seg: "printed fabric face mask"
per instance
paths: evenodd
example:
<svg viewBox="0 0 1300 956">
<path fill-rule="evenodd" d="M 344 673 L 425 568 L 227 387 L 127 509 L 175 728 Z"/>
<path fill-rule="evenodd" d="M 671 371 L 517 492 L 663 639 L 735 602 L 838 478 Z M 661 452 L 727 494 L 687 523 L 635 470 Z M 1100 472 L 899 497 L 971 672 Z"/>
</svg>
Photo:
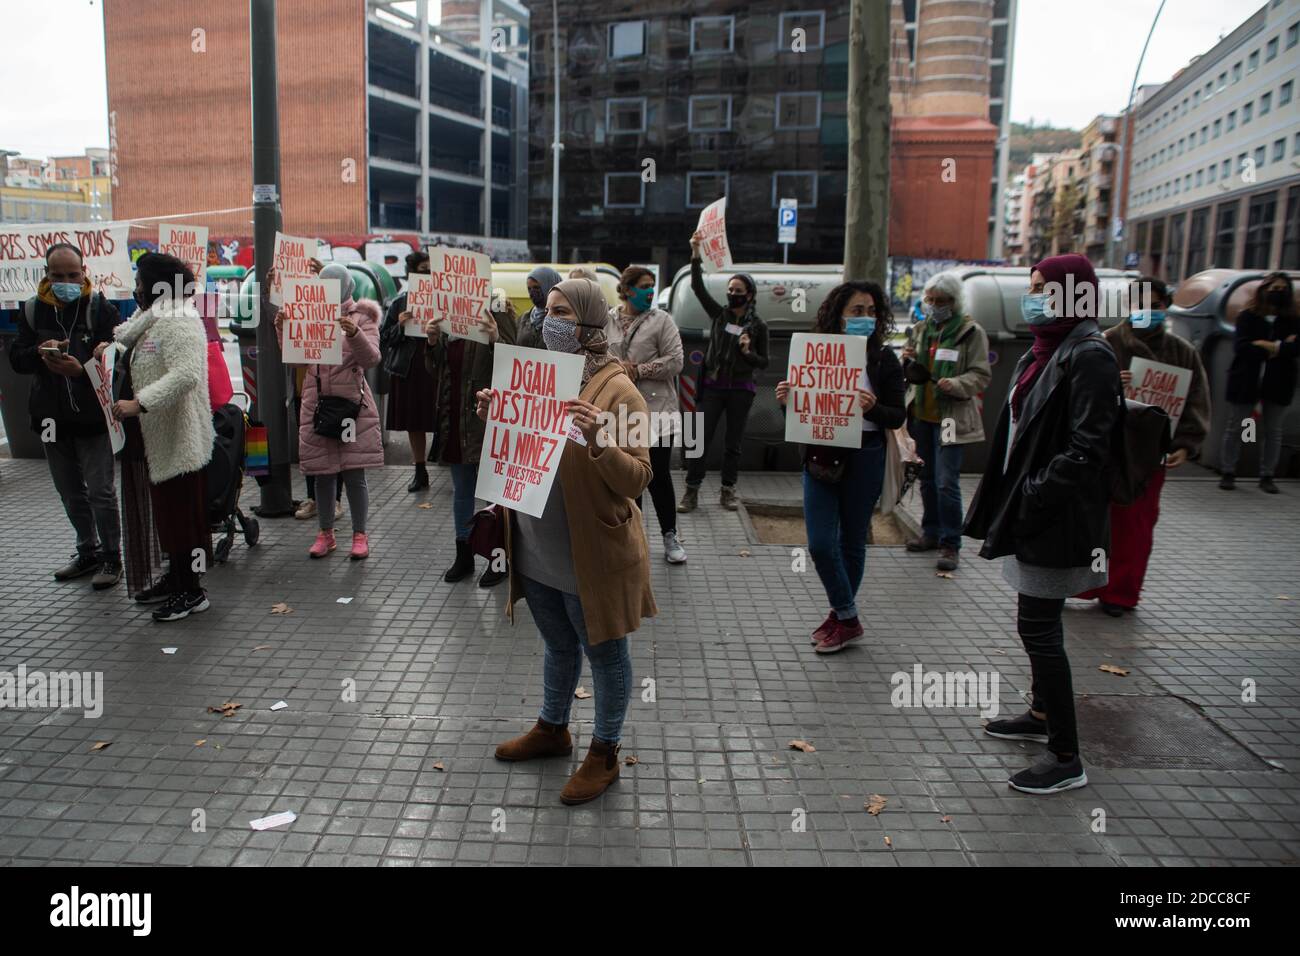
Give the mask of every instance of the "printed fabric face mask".
<svg viewBox="0 0 1300 956">
<path fill-rule="evenodd" d="M 1148 309 L 1144 310 L 1134 310 L 1130 316 L 1130 322 L 1133 329 L 1144 330 L 1159 327 L 1165 322 L 1166 314 L 1165 310 Z"/>
<path fill-rule="evenodd" d="M 1026 323 L 1032 326 L 1050 324 L 1056 317 L 1051 306 L 1047 293 L 1023 294 L 1021 301 L 1022 315 Z"/>
<path fill-rule="evenodd" d="M 631 290 L 629 296 L 628 300 L 632 307 L 638 314 L 646 311 L 652 306 L 655 292 L 653 287 L 647 288 L 636 288 Z"/>
<path fill-rule="evenodd" d="M 554 352 L 577 353 L 580 349 L 580 343 L 578 337 L 577 325 L 560 319 L 548 316 L 543 319 L 542 330 L 542 337 L 547 349 Z"/>
<path fill-rule="evenodd" d="M 863 336 L 869 336 L 873 334 L 876 326 L 876 318 L 872 316 L 844 316 L 845 334 Z"/>
<path fill-rule="evenodd" d="M 935 325 L 942 325 L 952 316 L 952 308 L 948 306 L 937 307 L 926 304 L 923 307 L 925 314 Z"/>
</svg>

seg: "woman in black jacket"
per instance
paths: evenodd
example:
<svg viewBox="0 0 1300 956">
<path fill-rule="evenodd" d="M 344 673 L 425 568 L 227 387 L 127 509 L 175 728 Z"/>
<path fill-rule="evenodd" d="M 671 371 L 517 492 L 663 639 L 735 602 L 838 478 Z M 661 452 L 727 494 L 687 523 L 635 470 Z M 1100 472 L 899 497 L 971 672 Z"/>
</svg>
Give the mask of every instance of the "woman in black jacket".
<svg viewBox="0 0 1300 956">
<path fill-rule="evenodd" d="M 1282 422 L 1297 386 L 1297 333 L 1300 329 L 1291 280 L 1285 272 L 1273 272 L 1259 282 L 1250 306 L 1238 315 L 1234 337 L 1234 355 L 1228 374 L 1226 397 L 1230 407 L 1223 436 L 1220 466 L 1222 474 L 1220 488 L 1231 491 L 1235 486 L 1235 473 L 1241 450 L 1244 422 L 1251 418 L 1256 404 L 1262 402 L 1260 423 L 1263 433 L 1260 454 L 1259 487 L 1267 493 L 1279 493 L 1273 477 L 1281 452 Z"/>
<path fill-rule="evenodd" d="M 804 447 L 804 510 L 809 550 L 831 606 L 828 616 L 811 634 L 816 653 L 835 653 L 864 635 L 855 599 L 865 571 L 866 544 L 873 513 L 882 488 L 886 457 L 887 431 L 905 424 L 905 384 L 901 363 L 886 341 L 894 329 L 888 299 L 880 285 L 867 281 L 849 281 L 832 288 L 819 309 L 813 331 L 822 334 L 862 335 L 868 337 L 866 377 L 857 392 L 863 413 L 862 440 L 858 449 L 820 445 Z M 776 386 L 776 398 L 784 408 L 791 384 L 784 380 Z"/>
<path fill-rule="evenodd" d="M 1122 437 L 1123 396 L 1118 363 L 1095 318 L 1098 288 L 1094 269 L 1083 255 L 1065 255 L 1045 259 L 1032 268 L 1030 292 L 1022 297 L 1022 313 L 1036 339 L 1013 373 L 1013 386 L 999 418 L 984 475 L 966 518 L 965 535 L 984 539 L 979 555 L 989 560 L 1003 556 L 1003 576 L 1018 593 L 1018 631 L 1031 663 L 1033 701 L 1029 712 L 1017 718 L 990 722 L 984 729 L 992 737 L 1045 742 L 1050 752 L 1044 760 L 1010 778 L 1012 788 L 1041 795 L 1084 786 L 1087 780 L 1079 753 L 1071 677 L 1061 618 L 1065 598 L 1107 583 L 1106 554 L 1109 548 L 1110 464 L 1114 447 Z"/>
<path fill-rule="evenodd" d="M 726 305 L 719 304 L 708 292 L 704 284 L 700 254 L 700 233 L 692 235 L 691 283 L 693 292 L 712 321 L 697 391 L 697 406 L 704 417 L 704 433 L 698 456 L 690 459 L 687 470 L 686 489 L 677 511 L 684 513 L 694 511 L 698 504 L 698 493 L 705 476 L 707 455 L 718 424 L 726 418 L 725 448 L 722 467 L 720 505 L 730 510 L 737 510 L 738 503 L 735 493 L 743 438 L 748 416 L 756 394 L 755 371 L 768 368 L 769 357 L 767 325 L 755 313 L 756 286 L 752 276 L 739 272 L 728 279 Z"/>
<path fill-rule="evenodd" d="M 434 378 L 427 370 L 425 361 L 426 341 L 423 336 L 408 335 L 401 317 L 406 311 L 407 295 L 405 291 L 390 304 L 380 330 L 380 345 L 383 366 L 390 376 L 385 428 L 391 430 L 407 432 L 415 474 L 407 486 L 407 492 L 415 492 L 430 486 L 425 460 L 428 433 L 437 431 Z M 430 273 L 430 261 L 427 252 L 413 252 L 406 257 L 407 274 Z"/>
</svg>

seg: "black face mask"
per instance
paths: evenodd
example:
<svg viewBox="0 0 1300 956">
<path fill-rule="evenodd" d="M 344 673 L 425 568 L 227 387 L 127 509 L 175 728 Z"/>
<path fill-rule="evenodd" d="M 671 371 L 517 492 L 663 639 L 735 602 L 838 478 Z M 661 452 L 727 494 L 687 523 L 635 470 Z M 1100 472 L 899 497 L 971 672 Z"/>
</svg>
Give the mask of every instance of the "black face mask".
<svg viewBox="0 0 1300 956">
<path fill-rule="evenodd" d="M 727 299 L 729 307 L 734 308 L 744 307 L 748 301 L 748 294 L 727 293 Z"/>
<path fill-rule="evenodd" d="M 133 291 L 133 298 L 137 305 L 141 309 L 147 309 L 150 303 L 146 302 L 138 291 Z"/>
<path fill-rule="evenodd" d="M 1266 301 L 1271 305 L 1279 309 L 1284 308 L 1287 303 L 1291 298 L 1291 294 L 1285 289 L 1273 289 L 1266 292 Z"/>
<path fill-rule="evenodd" d="M 529 297 L 536 308 L 545 308 L 545 299 L 540 289 L 528 291 Z"/>
</svg>

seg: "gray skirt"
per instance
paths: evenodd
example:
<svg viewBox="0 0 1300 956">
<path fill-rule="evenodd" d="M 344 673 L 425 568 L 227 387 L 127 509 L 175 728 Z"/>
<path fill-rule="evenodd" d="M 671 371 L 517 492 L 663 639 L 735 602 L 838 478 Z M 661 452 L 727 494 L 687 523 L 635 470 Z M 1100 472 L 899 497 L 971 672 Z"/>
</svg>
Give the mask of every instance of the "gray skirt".
<svg viewBox="0 0 1300 956">
<path fill-rule="evenodd" d="M 1007 556 L 1002 563 L 1003 580 L 1018 593 L 1040 598 L 1059 599 L 1068 598 L 1092 589 L 1104 586 L 1109 578 L 1105 571 L 1096 572 L 1089 566 L 1069 568 L 1049 568 L 1023 563 L 1013 556 Z"/>
</svg>

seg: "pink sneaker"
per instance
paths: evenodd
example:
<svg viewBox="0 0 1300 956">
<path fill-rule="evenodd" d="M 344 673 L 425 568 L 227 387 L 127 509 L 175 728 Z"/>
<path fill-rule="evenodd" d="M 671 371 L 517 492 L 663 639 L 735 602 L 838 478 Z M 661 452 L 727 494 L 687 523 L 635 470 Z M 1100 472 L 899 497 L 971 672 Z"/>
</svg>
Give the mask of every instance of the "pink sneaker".
<svg viewBox="0 0 1300 956">
<path fill-rule="evenodd" d="M 369 554 L 367 534 L 358 532 L 353 535 L 351 552 L 350 556 L 351 560 L 362 560 L 367 558 Z"/>
<path fill-rule="evenodd" d="M 833 625 L 829 634 L 815 646 L 815 652 L 821 654 L 835 653 L 841 650 L 849 643 L 862 637 L 864 632 L 858 617 L 844 621 L 838 621 Z"/>
<path fill-rule="evenodd" d="M 309 551 L 309 556 L 314 559 L 322 558 L 336 549 L 336 542 L 333 530 L 323 530 L 318 533 L 316 540 Z"/>
<path fill-rule="evenodd" d="M 810 643 L 814 646 L 824 639 L 830 634 L 832 627 L 837 621 L 834 611 L 832 610 L 824 622 L 812 633 Z"/>
</svg>

